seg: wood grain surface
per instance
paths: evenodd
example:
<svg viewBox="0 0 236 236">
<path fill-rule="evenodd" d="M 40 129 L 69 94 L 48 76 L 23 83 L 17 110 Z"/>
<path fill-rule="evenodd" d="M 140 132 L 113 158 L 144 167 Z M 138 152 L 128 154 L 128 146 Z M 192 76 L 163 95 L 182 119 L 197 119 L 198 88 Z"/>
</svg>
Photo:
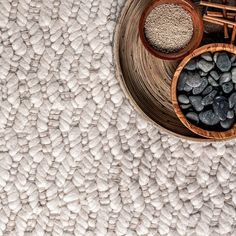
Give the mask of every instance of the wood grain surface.
<svg viewBox="0 0 236 236">
<path fill-rule="evenodd" d="M 193 2 L 192 2 L 188 0 L 153 0 L 155 1 L 151 1 L 151 3 L 146 6 L 140 18 L 139 25 L 139 32 L 141 40 L 146 49 L 155 56 L 162 59 L 167 60 L 178 60 L 182 59 L 191 52 L 198 47 L 201 42 L 203 36 L 203 32 L 204 30 L 202 17 L 200 12 L 196 7 Z M 145 32 L 144 27 L 146 19 L 152 10 L 162 4 L 176 4 L 182 7 L 191 17 L 193 25 L 193 33 L 192 37 L 190 41 L 185 47 L 178 51 L 177 52 L 167 53 L 162 52 L 158 51 L 150 45 L 148 41 L 145 36 Z"/>
<path fill-rule="evenodd" d="M 174 109 L 177 115 L 184 125 L 195 133 L 205 137 L 214 139 L 218 140 L 222 140 L 234 138 L 236 135 L 236 123 L 230 130 L 218 132 L 214 131 L 208 131 L 194 125 L 186 119 L 179 106 L 177 99 L 177 93 L 176 89 L 179 77 L 182 71 L 185 66 L 192 58 L 196 57 L 205 52 L 209 52 L 213 53 L 219 51 L 226 51 L 230 53 L 236 54 L 236 47 L 232 45 L 228 44 L 208 44 L 197 49 L 192 53 L 186 57 L 184 59 L 179 65 L 173 77 L 171 88 L 171 96 Z"/>
<path fill-rule="evenodd" d="M 174 111 L 171 101 L 170 90 L 172 77 L 180 61 L 165 61 L 157 58 L 147 51 L 140 40 L 138 27 L 141 14 L 150 1 L 151 0 L 128 0 L 125 5 L 121 13 L 114 37 L 114 62 L 115 64 L 117 77 L 126 95 L 137 110 L 154 124 L 166 131 L 182 138 L 199 141 L 206 141 L 207 139 L 201 137 L 188 129 L 178 118 Z"/>
</svg>

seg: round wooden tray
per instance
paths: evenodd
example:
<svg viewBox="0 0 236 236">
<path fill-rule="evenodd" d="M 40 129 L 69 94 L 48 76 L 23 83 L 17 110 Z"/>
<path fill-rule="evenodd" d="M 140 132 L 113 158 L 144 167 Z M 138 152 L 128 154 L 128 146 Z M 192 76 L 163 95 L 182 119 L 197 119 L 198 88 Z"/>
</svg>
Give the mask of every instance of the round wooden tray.
<svg viewBox="0 0 236 236">
<path fill-rule="evenodd" d="M 214 141 L 203 137 L 201 137 L 187 129 L 180 121 L 176 115 L 172 106 L 170 92 L 172 77 L 180 61 L 166 61 L 156 58 L 147 51 L 141 42 L 138 29 L 140 16 L 147 5 L 151 0 L 127 0 L 121 14 L 115 31 L 114 40 L 114 60 L 116 68 L 116 74 L 125 93 L 135 108 L 143 114 L 156 125 L 166 131 L 182 138 L 198 141 Z"/>
</svg>

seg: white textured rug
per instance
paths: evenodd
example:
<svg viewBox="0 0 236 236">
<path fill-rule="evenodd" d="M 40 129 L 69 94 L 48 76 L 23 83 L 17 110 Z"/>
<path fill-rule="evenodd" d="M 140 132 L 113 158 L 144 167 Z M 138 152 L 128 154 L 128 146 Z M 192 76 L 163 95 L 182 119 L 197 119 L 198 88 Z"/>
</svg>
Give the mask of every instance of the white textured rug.
<svg viewBox="0 0 236 236">
<path fill-rule="evenodd" d="M 235 142 L 208 144 L 191 143 L 160 133 L 158 129 L 149 124 L 138 115 L 125 98 L 115 77 L 112 55 L 112 38 L 117 18 L 124 1 L 100 0 L 0 0 L 0 119 L 0 235 L 76 235 L 80 236 L 131 235 L 204 235 L 236 235 L 236 151 Z"/>
</svg>

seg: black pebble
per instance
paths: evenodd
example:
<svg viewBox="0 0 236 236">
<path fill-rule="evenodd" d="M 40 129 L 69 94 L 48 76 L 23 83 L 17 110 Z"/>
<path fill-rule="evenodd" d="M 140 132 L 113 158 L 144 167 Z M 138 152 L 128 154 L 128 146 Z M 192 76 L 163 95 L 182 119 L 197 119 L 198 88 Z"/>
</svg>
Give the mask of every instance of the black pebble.
<svg viewBox="0 0 236 236">
<path fill-rule="evenodd" d="M 186 84 L 185 83 L 184 90 L 186 92 L 190 92 L 192 89 L 192 87 Z"/>
<path fill-rule="evenodd" d="M 191 107 L 193 105 L 189 104 L 182 104 L 180 105 L 181 109 L 187 109 Z"/>
<path fill-rule="evenodd" d="M 236 58 L 236 55 L 232 54 L 230 58 L 231 63 L 235 62 Z"/>
<path fill-rule="evenodd" d="M 224 93 L 228 94 L 229 93 L 233 90 L 233 86 L 234 87 L 232 82 L 226 82 L 228 83 L 224 83 L 222 86 L 222 91 L 223 89 Z"/>
<path fill-rule="evenodd" d="M 199 118 L 197 113 L 193 112 L 189 112 L 186 114 L 186 118 L 190 120 L 191 121 L 196 122 L 194 123 L 199 123 Z"/>
<path fill-rule="evenodd" d="M 233 110 L 229 110 L 227 113 L 227 118 L 231 119 L 234 118 L 234 111 Z"/>
<path fill-rule="evenodd" d="M 233 67 L 231 71 L 232 77 L 233 84 L 234 83 L 236 83 L 236 67 Z"/>
<path fill-rule="evenodd" d="M 179 91 L 183 91 L 184 89 L 187 77 L 187 73 L 186 72 L 182 72 L 180 75 L 179 79 L 178 80 L 177 90 Z"/>
<path fill-rule="evenodd" d="M 204 96 L 210 93 L 213 89 L 214 88 L 210 85 L 205 88 L 205 89 L 202 93 L 203 97 Z"/>
<path fill-rule="evenodd" d="M 227 53 L 223 52 L 224 53 L 219 53 L 216 60 L 216 64 L 219 69 L 223 72 L 226 72 L 230 70 L 231 66 L 231 62 Z"/>
<path fill-rule="evenodd" d="M 234 118 L 230 119 L 227 119 L 223 121 L 220 122 L 221 127 L 225 129 L 230 129 L 234 123 Z"/>
<path fill-rule="evenodd" d="M 223 73 L 220 77 L 219 83 L 222 84 L 230 81 L 232 77 L 230 72 L 227 72 Z"/>
<path fill-rule="evenodd" d="M 198 72 L 200 76 L 204 77 L 207 76 L 208 73 L 202 71 L 202 70 L 198 70 L 200 71 Z"/>
<path fill-rule="evenodd" d="M 193 88 L 192 94 L 193 93 L 195 95 L 202 93 L 205 88 L 207 87 L 208 83 L 207 77 L 206 79 L 205 76 L 202 80 L 202 84 L 201 82 L 200 86 Z"/>
<path fill-rule="evenodd" d="M 190 103 L 191 103 L 194 109 L 198 112 L 202 111 L 204 108 L 204 107 L 201 102 L 202 101 L 202 97 L 200 96 L 189 96 Z"/>
<path fill-rule="evenodd" d="M 186 82 L 187 85 L 193 88 L 196 87 L 200 86 L 201 82 L 202 84 L 202 79 L 200 75 L 197 73 L 192 72 L 188 72 Z"/>
<path fill-rule="evenodd" d="M 202 71 L 207 73 L 208 72 L 212 70 L 214 66 L 214 62 L 210 62 L 203 59 L 200 59 L 198 62 L 198 68 L 202 70 Z"/>
<path fill-rule="evenodd" d="M 236 103 L 236 92 L 233 92 L 230 96 L 228 100 L 229 100 L 229 107 L 230 109 L 234 107 Z"/>
<path fill-rule="evenodd" d="M 213 101 L 217 93 L 217 92 L 218 91 L 214 90 L 211 92 L 202 99 L 202 105 L 206 106 L 207 105 L 213 104 Z"/>
<path fill-rule="evenodd" d="M 208 79 L 209 84 L 213 86 L 214 87 L 218 87 L 219 85 L 209 74 Z"/>
<path fill-rule="evenodd" d="M 219 118 L 221 120 L 225 120 L 227 118 L 227 114 L 229 110 L 229 104 L 227 99 L 223 96 L 217 96 L 214 100 L 213 105 L 213 109 L 215 113 Z"/>
<path fill-rule="evenodd" d="M 199 118 L 202 123 L 209 126 L 213 126 L 219 123 L 220 121 L 218 116 L 211 110 L 206 110 L 208 111 L 203 111 L 199 114 Z"/>
<path fill-rule="evenodd" d="M 190 102 L 188 97 L 186 95 L 182 94 L 178 96 L 178 101 L 183 104 L 189 104 L 189 102 Z"/>
<path fill-rule="evenodd" d="M 185 67 L 185 69 L 191 71 L 196 69 L 197 67 L 197 60 L 195 59 L 193 59 L 189 61 Z"/>
<path fill-rule="evenodd" d="M 218 80 L 220 77 L 217 71 L 216 70 L 212 70 L 211 72 L 210 70 L 210 74 L 214 80 Z"/>
<path fill-rule="evenodd" d="M 213 61 L 213 60 L 212 56 L 210 52 L 206 52 L 202 54 L 201 53 L 201 58 L 205 59 L 207 61 L 211 61 L 209 62 Z"/>
</svg>

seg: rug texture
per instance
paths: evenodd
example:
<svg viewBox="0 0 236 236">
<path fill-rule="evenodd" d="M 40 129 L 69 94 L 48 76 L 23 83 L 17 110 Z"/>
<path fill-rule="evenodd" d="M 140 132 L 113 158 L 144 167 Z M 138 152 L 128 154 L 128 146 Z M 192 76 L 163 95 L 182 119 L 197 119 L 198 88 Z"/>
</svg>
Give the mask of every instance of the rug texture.
<svg viewBox="0 0 236 236">
<path fill-rule="evenodd" d="M 121 90 L 116 78 L 112 52 L 112 42 L 115 25 L 125 0 L 0 0 L 0 164 L 0 235 L 34 235 L 48 235 L 109 236 L 122 235 L 126 236 L 145 235 L 149 236 L 170 235 L 213 235 L 236 235 L 236 147 L 234 141 L 218 143 L 197 143 L 185 141 L 163 133 L 143 119 L 131 106 Z"/>
</svg>

